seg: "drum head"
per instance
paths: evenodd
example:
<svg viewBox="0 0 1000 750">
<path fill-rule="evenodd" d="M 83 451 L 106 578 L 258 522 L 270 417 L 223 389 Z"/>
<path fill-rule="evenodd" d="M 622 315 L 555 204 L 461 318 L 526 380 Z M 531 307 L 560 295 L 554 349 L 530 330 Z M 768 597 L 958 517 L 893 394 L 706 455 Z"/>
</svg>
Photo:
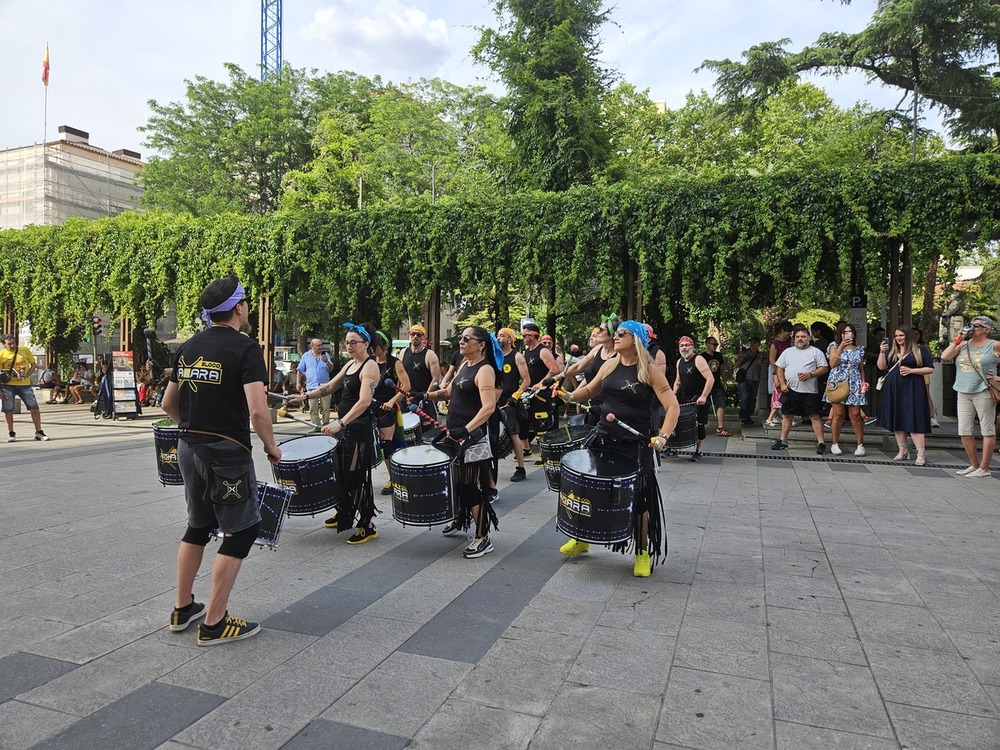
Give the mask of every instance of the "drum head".
<svg viewBox="0 0 1000 750">
<path fill-rule="evenodd" d="M 401 449 L 393 453 L 390 459 L 390 463 L 401 466 L 424 466 L 449 462 L 451 458 L 448 454 L 434 446 L 428 445 L 418 445 Z"/>
<path fill-rule="evenodd" d="M 420 417 L 414 413 L 404 412 L 402 416 L 402 424 L 404 431 L 414 430 L 420 426 Z"/>
<path fill-rule="evenodd" d="M 593 429 L 589 427 L 572 425 L 551 430 L 539 438 L 540 445 L 557 445 L 582 442 Z"/>
<path fill-rule="evenodd" d="M 562 455 L 561 464 L 568 469 L 583 475 L 596 476 L 608 478 L 628 476 L 636 474 L 639 468 L 637 462 L 615 453 L 604 451 L 582 450 L 575 450 Z"/>
<path fill-rule="evenodd" d="M 298 461 L 325 455 L 337 446 L 339 442 L 337 438 L 323 435 L 309 435 L 291 439 L 279 444 L 282 454 L 282 462 Z"/>
</svg>

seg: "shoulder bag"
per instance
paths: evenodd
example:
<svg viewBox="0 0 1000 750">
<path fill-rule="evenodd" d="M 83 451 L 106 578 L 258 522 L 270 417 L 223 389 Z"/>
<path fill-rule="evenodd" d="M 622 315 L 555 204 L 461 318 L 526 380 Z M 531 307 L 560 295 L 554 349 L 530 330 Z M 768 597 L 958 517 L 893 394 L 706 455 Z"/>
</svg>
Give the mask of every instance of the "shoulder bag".
<svg viewBox="0 0 1000 750">
<path fill-rule="evenodd" d="M 881 391 L 883 387 L 885 380 L 890 372 L 897 367 L 898 367 L 903 357 L 900 357 L 893 366 L 889 368 L 885 375 L 879 377 L 876 383 L 876 390 Z"/>
<path fill-rule="evenodd" d="M 984 375 L 973 359 L 971 351 L 971 342 L 966 341 L 966 352 L 969 357 L 971 365 L 986 385 L 989 392 L 993 400 L 994 404 L 1000 402 L 1000 387 L 997 386 L 991 383 Z"/>
</svg>

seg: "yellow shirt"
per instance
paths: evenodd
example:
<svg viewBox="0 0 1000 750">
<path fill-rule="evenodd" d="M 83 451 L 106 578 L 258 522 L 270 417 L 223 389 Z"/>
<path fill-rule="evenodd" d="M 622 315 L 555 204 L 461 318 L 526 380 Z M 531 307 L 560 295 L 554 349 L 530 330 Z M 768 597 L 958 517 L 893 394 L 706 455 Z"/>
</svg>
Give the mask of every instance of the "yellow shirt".
<svg viewBox="0 0 1000 750">
<path fill-rule="evenodd" d="M 8 384 L 14 386 L 30 386 L 30 380 L 27 374 L 31 367 L 36 362 L 28 347 L 18 347 L 16 353 L 3 346 L 0 350 L 0 370 L 10 370 L 13 361 L 14 372 L 12 377 Z M 23 371 L 25 374 L 24 378 L 18 376 L 19 371 Z"/>
</svg>

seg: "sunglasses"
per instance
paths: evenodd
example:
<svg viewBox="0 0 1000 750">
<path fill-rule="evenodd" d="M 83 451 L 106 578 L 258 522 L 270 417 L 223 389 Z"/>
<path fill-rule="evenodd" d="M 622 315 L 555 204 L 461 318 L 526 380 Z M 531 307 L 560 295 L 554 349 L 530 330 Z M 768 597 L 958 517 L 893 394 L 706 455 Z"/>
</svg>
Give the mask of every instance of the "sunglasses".
<svg viewBox="0 0 1000 750">
<path fill-rule="evenodd" d="M 972 326 L 974 328 L 987 328 L 987 326 L 986 325 L 974 323 Z"/>
<path fill-rule="evenodd" d="M 482 340 L 471 336 L 465 335 L 459 336 L 459 341 L 463 343 L 467 343 L 470 341 L 477 341 L 481 342 Z"/>
<path fill-rule="evenodd" d="M 622 328 L 617 330 L 614 334 L 614 338 L 620 338 L 625 335 L 634 335 L 626 329 Z"/>
</svg>

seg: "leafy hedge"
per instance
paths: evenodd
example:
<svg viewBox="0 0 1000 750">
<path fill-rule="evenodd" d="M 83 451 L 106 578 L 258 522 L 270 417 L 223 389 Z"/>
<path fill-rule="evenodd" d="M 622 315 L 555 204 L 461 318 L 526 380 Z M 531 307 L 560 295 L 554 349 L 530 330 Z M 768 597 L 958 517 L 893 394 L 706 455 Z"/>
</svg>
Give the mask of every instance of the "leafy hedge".
<svg viewBox="0 0 1000 750">
<path fill-rule="evenodd" d="M 625 295 L 625 265 L 630 259 L 638 265 L 646 304 L 655 306 L 665 319 L 695 311 L 722 320 L 740 319 L 748 310 L 776 304 L 844 299 L 849 292 L 852 258 L 862 262 L 869 290 L 888 288 L 887 248 L 904 240 L 910 251 L 917 280 L 933 255 L 954 265 L 970 228 L 979 227 L 987 238 L 1000 224 L 1000 156 L 954 156 L 900 167 L 786 173 L 715 180 L 674 180 L 654 184 L 575 188 L 561 193 L 521 193 L 478 204 L 453 199 L 333 213 L 281 212 L 264 215 L 226 215 L 197 219 L 185 215 L 131 213 L 96 221 L 70 220 L 61 226 L 0 231 L 0 286 L 12 298 L 19 317 L 30 321 L 37 340 L 50 341 L 70 328 L 86 326 L 93 309 L 121 311 L 143 325 L 159 317 L 168 303 L 175 304 L 181 320 L 197 315 L 197 295 L 207 281 L 233 271 L 254 294 L 270 291 L 278 302 L 306 289 L 328 299 L 332 319 L 347 319 L 362 306 L 379 310 L 383 321 L 399 320 L 409 309 L 428 299 L 435 287 L 506 297 L 509 282 L 546 289 L 554 283 L 557 307 L 575 307 L 574 293 L 596 277 L 606 307 L 617 307 Z"/>
</svg>

